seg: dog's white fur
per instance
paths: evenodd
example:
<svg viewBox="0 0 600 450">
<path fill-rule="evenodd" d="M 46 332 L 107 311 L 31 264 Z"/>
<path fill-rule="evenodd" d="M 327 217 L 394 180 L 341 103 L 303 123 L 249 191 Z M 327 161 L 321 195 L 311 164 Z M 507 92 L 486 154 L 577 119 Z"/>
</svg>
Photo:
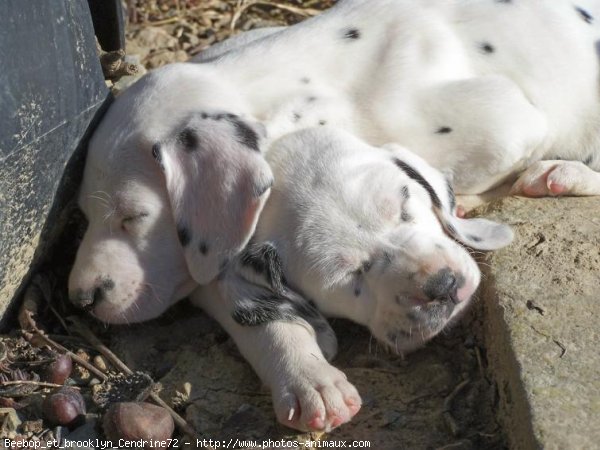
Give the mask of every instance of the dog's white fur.
<svg viewBox="0 0 600 450">
<path fill-rule="evenodd" d="M 304 128 L 326 125 L 340 128 L 373 145 L 402 144 L 453 179 L 458 193 L 480 194 L 523 173 L 513 186 L 514 192 L 529 195 L 600 195 L 600 140 L 599 76 L 597 47 L 600 31 L 588 14 L 600 16 L 599 1 L 584 1 L 585 14 L 569 1 L 546 0 L 344 0 L 324 14 L 293 27 L 242 37 L 205 55 L 203 64 L 174 64 L 150 73 L 117 99 L 91 140 L 79 202 L 90 222 L 70 278 L 70 291 L 75 303 L 92 306 L 94 315 L 104 321 L 118 323 L 150 319 L 189 294 L 223 324 L 272 391 L 279 419 L 301 429 L 332 428 L 350 419 L 360 405 L 358 393 L 323 356 L 333 351 L 334 339 L 320 336 L 308 322 L 273 321 L 254 327 L 242 327 L 230 317 L 239 299 L 222 293 L 241 284 L 217 282 L 198 288 L 215 277 L 249 242 L 268 197 L 273 174 L 262 154 L 277 138 Z M 349 268 L 365 255 L 352 241 L 360 232 L 345 234 L 353 208 L 376 191 L 384 200 L 363 226 L 375 228 L 365 249 L 374 250 L 397 213 L 374 176 L 374 183 L 348 183 L 354 193 L 327 222 L 336 226 L 336 246 L 355 249 L 337 261 Z M 398 287 L 391 278 L 378 289 L 364 276 L 366 306 L 356 301 L 356 312 L 343 311 L 337 296 L 324 296 L 331 263 L 316 267 L 319 283 L 311 293 L 324 311 L 353 318 L 387 339 L 390 324 L 373 319 L 382 307 L 379 298 L 389 297 Z M 413 215 L 422 217 L 423 237 L 431 230 L 448 250 L 453 245 L 441 231 L 449 212 L 433 214 L 422 190 Z M 286 268 L 294 284 L 306 289 L 314 279 L 315 257 L 334 258 L 337 252 L 310 253 L 310 247 L 302 247 L 300 266 Z M 267 208 L 261 237 L 271 240 L 289 225 L 290 215 L 277 216 L 283 200 Z M 465 272 L 470 284 L 462 299 L 468 298 L 477 284 L 477 272 L 466 253 L 448 260 Z M 316 141 L 307 149 L 318 162 L 317 148 L 337 147 L 336 137 L 316 131 L 301 138 Z M 351 142 L 348 152 L 359 146 L 372 155 L 359 164 L 378 166 L 383 152 Z M 285 177 L 295 178 L 294 158 L 281 165 L 274 151 L 272 164 Z M 415 238 L 418 260 L 427 260 L 429 252 L 423 238 Z M 346 291 L 355 280 L 337 276 L 334 286 Z M 427 180 L 440 178 L 419 162 Z M 296 221 L 310 223 L 313 213 Z M 406 327 L 401 318 L 390 326 Z"/>
</svg>

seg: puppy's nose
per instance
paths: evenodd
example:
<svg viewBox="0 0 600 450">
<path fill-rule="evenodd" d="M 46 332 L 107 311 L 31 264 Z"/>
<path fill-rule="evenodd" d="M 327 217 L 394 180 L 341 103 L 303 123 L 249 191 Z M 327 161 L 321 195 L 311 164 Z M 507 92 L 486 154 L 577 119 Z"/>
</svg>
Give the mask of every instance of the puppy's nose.
<svg viewBox="0 0 600 450">
<path fill-rule="evenodd" d="M 428 278 L 423 290 L 425 294 L 430 300 L 445 301 L 450 301 L 455 304 L 459 302 L 457 293 L 458 291 L 459 285 L 456 275 L 448 268 L 443 268 L 434 275 Z"/>
<path fill-rule="evenodd" d="M 77 307 L 86 311 L 92 310 L 94 306 L 105 298 L 106 288 L 107 287 L 103 284 L 97 286 L 90 290 L 79 289 L 70 295 L 72 303 Z"/>
</svg>

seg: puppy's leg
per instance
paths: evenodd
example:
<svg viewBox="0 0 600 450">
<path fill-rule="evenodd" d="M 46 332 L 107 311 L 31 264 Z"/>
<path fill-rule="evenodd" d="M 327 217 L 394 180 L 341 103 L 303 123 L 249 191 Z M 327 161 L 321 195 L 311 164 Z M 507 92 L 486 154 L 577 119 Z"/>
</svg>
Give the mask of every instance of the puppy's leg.
<svg viewBox="0 0 600 450">
<path fill-rule="evenodd" d="M 350 420 L 360 410 L 361 400 L 355 388 L 347 379 L 344 373 L 329 364 L 328 359 L 334 356 L 337 344 L 333 332 L 323 318 L 307 304 L 300 306 L 283 298 L 265 298 L 266 291 L 243 280 L 232 281 L 228 280 L 224 289 L 215 283 L 197 290 L 191 299 L 219 322 L 233 338 L 243 356 L 248 360 L 264 383 L 271 389 L 276 416 L 281 424 L 304 431 L 330 430 Z M 310 308 L 302 312 L 305 307 Z"/>
<path fill-rule="evenodd" d="M 576 196 L 591 196 L 600 195 L 600 173 L 593 170 L 581 162 L 575 161 L 553 160 L 549 161 L 539 161 L 533 164 L 523 172 L 514 184 L 510 194 L 530 197 L 559 196 L 563 195 Z"/>
</svg>

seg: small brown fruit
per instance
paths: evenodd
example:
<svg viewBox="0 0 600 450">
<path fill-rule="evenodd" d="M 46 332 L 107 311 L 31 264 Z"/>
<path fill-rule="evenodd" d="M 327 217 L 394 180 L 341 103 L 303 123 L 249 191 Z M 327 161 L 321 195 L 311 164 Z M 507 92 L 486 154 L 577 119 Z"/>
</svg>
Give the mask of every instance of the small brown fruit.
<svg viewBox="0 0 600 450">
<path fill-rule="evenodd" d="M 86 408 L 83 398 L 78 390 L 70 387 L 63 386 L 54 390 L 45 399 L 43 405 L 43 414 L 46 419 L 54 425 L 73 426 L 78 424 L 83 418 L 86 412 Z"/>
<path fill-rule="evenodd" d="M 106 437 L 113 442 L 122 439 L 130 441 L 142 439 L 157 442 L 163 442 L 165 446 L 156 445 L 152 448 L 167 448 L 168 439 L 170 439 L 174 430 L 174 423 L 172 417 L 166 409 L 149 403 L 139 402 L 123 402 L 113 404 L 106 412 L 103 419 L 103 427 Z"/>
<path fill-rule="evenodd" d="M 63 384 L 71 374 L 72 370 L 72 361 L 69 355 L 64 354 L 59 356 L 46 367 L 45 376 L 45 380 L 51 383 L 58 384 Z"/>
</svg>

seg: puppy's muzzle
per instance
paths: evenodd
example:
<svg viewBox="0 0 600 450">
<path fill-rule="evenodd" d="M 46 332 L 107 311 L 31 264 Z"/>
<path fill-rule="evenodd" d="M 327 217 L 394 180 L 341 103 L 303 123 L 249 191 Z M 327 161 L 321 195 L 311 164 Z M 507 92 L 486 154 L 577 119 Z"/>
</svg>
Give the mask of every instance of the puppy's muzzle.
<svg viewBox="0 0 600 450">
<path fill-rule="evenodd" d="M 79 289 L 69 295 L 71 302 L 77 307 L 86 311 L 91 311 L 99 303 L 106 298 L 107 292 L 114 288 L 114 282 L 108 278 L 103 280 L 99 280 L 95 286 L 89 290 Z"/>
<path fill-rule="evenodd" d="M 448 268 L 444 268 L 439 271 L 427 279 L 423 291 L 429 300 L 444 303 L 455 304 L 459 303 L 458 290 L 464 282 L 464 278 L 460 275 L 458 276 Z"/>
</svg>

